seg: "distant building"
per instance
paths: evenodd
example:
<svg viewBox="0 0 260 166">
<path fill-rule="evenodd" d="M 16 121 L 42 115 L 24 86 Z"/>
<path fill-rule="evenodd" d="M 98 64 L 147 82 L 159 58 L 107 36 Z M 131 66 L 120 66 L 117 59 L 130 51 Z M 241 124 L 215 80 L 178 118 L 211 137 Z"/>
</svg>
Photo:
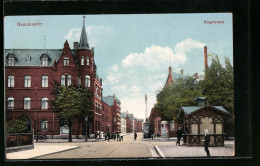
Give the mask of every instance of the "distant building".
<svg viewBox="0 0 260 166">
<path fill-rule="evenodd" d="M 143 120 L 141 119 L 136 118 L 131 114 L 126 112 L 122 112 L 121 115 L 121 123 L 123 120 L 125 124 L 126 125 L 122 125 L 122 122 L 121 124 L 121 128 L 122 132 L 124 130 L 127 132 L 125 133 L 141 132 L 142 130 L 142 126 Z"/>
</svg>

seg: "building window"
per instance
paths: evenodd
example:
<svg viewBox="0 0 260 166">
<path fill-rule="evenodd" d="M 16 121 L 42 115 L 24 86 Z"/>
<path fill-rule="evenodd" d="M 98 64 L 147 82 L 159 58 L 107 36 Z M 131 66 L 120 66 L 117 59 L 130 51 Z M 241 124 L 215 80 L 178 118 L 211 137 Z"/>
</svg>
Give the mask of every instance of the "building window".
<svg viewBox="0 0 260 166">
<path fill-rule="evenodd" d="M 41 109 L 48 109 L 48 98 L 45 97 L 41 99 Z"/>
<path fill-rule="evenodd" d="M 7 101 L 8 101 L 8 105 L 7 103 L 8 109 L 13 109 L 14 107 L 14 98 L 13 97 L 9 97 Z"/>
<path fill-rule="evenodd" d="M 15 58 L 13 57 L 8 57 L 8 65 L 12 66 L 15 65 Z"/>
<path fill-rule="evenodd" d="M 85 87 L 90 87 L 90 77 L 91 76 L 87 75 L 85 77 Z"/>
<path fill-rule="evenodd" d="M 24 98 L 24 109 L 30 109 L 31 107 L 30 108 L 31 105 L 30 98 Z"/>
<path fill-rule="evenodd" d="M 8 87 L 14 87 L 14 76 L 13 75 L 9 75 L 8 78 Z"/>
<path fill-rule="evenodd" d="M 71 84 L 71 75 L 68 75 L 67 78 L 67 86 L 70 86 Z"/>
<path fill-rule="evenodd" d="M 48 57 L 45 57 L 41 58 L 41 65 L 44 66 L 48 66 Z"/>
<path fill-rule="evenodd" d="M 42 87 L 48 87 L 48 76 L 42 76 Z"/>
<path fill-rule="evenodd" d="M 24 76 L 24 87 L 31 87 L 31 76 Z"/>
<path fill-rule="evenodd" d="M 41 122 L 41 131 L 47 131 L 48 129 L 48 121 L 46 119 L 42 119 Z"/>
<path fill-rule="evenodd" d="M 81 76 L 82 75 L 78 76 L 78 86 L 81 86 Z"/>
<path fill-rule="evenodd" d="M 65 75 L 62 75 L 61 78 L 61 85 L 64 86 L 65 86 Z"/>
<path fill-rule="evenodd" d="M 84 65 L 84 56 L 82 56 L 81 59 L 81 65 Z"/>
<path fill-rule="evenodd" d="M 90 61 L 89 57 L 87 57 L 87 66 L 89 66 L 89 61 Z"/>
<path fill-rule="evenodd" d="M 65 66 L 69 66 L 69 58 L 65 57 L 63 60 L 63 65 Z"/>
</svg>

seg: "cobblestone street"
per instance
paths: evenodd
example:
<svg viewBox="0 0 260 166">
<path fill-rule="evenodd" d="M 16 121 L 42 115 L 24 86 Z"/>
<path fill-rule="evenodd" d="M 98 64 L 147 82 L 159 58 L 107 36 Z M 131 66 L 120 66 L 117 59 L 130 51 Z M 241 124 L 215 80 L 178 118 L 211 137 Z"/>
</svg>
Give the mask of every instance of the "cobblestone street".
<svg viewBox="0 0 260 166">
<path fill-rule="evenodd" d="M 113 141 L 107 142 L 109 141 L 87 142 L 83 142 L 61 143 L 56 143 L 54 145 L 63 146 L 79 146 L 79 148 L 67 151 L 49 155 L 43 156 L 35 159 L 54 159 L 77 158 L 143 158 L 166 157 L 205 157 L 206 155 L 203 147 L 175 146 L 175 139 L 171 139 L 170 141 L 164 141 L 159 139 L 151 140 L 142 140 L 142 133 L 138 133 L 137 141 L 134 141 L 134 136 L 131 134 L 124 136 L 123 142 Z M 214 156 L 232 156 L 234 153 L 234 141 L 226 141 L 225 147 L 210 147 L 211 155 Z M 44 146 L 53 145 L 54 143 L 36 143 L 35 146 Z M 160 156 L 156 155 L 156 151 Z"/>
</svg>

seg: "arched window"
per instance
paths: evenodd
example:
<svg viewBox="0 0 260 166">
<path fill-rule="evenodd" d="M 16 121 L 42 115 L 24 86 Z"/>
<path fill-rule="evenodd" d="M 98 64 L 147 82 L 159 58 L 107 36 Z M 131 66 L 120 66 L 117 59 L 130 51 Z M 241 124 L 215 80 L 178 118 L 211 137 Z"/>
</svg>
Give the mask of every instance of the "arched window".
<svg viewBox="0 0 260 166">
<path fill-rule="evenodd" d="M 79 75 L 78 78 L 78 86 L 81 86 L 81 75 Z"/>
<path fill-rule="evenodd" d="M 30 109 L 31 107 L 31 101 L 30 100 L 32 99 L 28 98 L 24 98 L 24 109 Z"/>
<path fill-rule="evenodd" d="M 71 75 L 68 75 L 67 78 L 67 86 L 70 86 L 71 84 Z"/>
<path fill-rule="evenodd" d="M 69 66 L 69 58 L 65 57 L 63 60 L 63 65 L 65 66 Z"/>
<path fill-rule="evenodd" d="M 81 59 L 81 65 L 84 65 L 84 56 L 82 56 Z"/>
<path fill-rule="evenodd" d="M 24 87 L 31 87 L 31 76 L 27 75 L 28 76 L 24 76 Z"/>
<path fill-rule="evenodd" d="M 8 109 L 13 109 L 14 107 L 14 98 L 13 97 L 9 97 L 7 100 L 8 102 L 7 106 L 8 104 Z"/>
<path fill-rule="evenodd" d="M 41 109 L 48 109 L 48 98 L 45 97 L 41 99 Z"/>
<path fill-rule="evenodd" d="M 47 131 L 48 129 L 48 121 L 46 119 L 42 119 L 41 122 L 41 131 Z"/>
<path fill-rule="evenodd" d="M 61 78 L 61 85 L 64 86 L 65 86 L 65 75 L 62 75 Z"/>
<path fill-rule="evenodd" d="M 8 75 L 8 87 L 14 87 L 14 76 L 12 75 Z"/>
<path fill-rule="evenodd" d="M 87 57 L 87 66 L 89 66 L 89 63 L 90 59 L 91 58 Z"/>
<path fill-rule="evenodd" d="M 42 87 L 48 87 L 48 76 L 42 76 Z"/>
<path fill-rule="evenodd" d="M 85 77 L 85 87 L 90 87 L 90 77 L 91 76 L 87 75 Z"/>
</svg>

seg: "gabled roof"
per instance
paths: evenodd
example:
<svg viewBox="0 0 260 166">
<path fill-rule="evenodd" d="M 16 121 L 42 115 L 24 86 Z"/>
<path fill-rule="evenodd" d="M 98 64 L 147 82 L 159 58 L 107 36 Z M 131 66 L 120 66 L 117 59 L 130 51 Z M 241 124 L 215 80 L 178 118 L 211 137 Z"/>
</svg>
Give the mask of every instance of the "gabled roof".
<svg viewBox="0 0 260 166">
<path fill-rule="evenodd" d="M 112 106 L 114 102 L 114 98 L 116 98 L 116 102 L 120 105 L 121 103 L 119 99 L 114 96 L 105 96 L 107 97 L 102 97 L 102 101 L 109 105 L 110 106 Z"/>
<path fill-rule="evenodd" d="M 188 114 L 187 115 L 192 113 L 204 107 L 206 106 L 182 106 L 184 107 L 181 107 L 181 109 L 186 113 L 184 114 Z M 212 107 L 216 109 L 225 113 L 229 114 L 229 112 L 222 106 L 211 106 Z M 205 105 L 208 106 L 209 106 L 211 105 Z"/>
<path fill-rule="evenodd" d="M 56 61 L 57 62 L 61 56 L 63 51 L 62 49 L 25 49 L 5 49 L 5 56 L 6 56 L 11 53 L 14 53 L 17 59 L 15 65 L 16 66 L 41 66 L 41 57 L 43 54 L 47 54 L 49 58 L 49 62 L 48 66 L 53 66 L 54 61 Z M 73 56 L 75 56 L 75 50 L 71 50 Z M 5 65 L 7 65 L 7 61 L 6 60 Z"/>
</svg>

